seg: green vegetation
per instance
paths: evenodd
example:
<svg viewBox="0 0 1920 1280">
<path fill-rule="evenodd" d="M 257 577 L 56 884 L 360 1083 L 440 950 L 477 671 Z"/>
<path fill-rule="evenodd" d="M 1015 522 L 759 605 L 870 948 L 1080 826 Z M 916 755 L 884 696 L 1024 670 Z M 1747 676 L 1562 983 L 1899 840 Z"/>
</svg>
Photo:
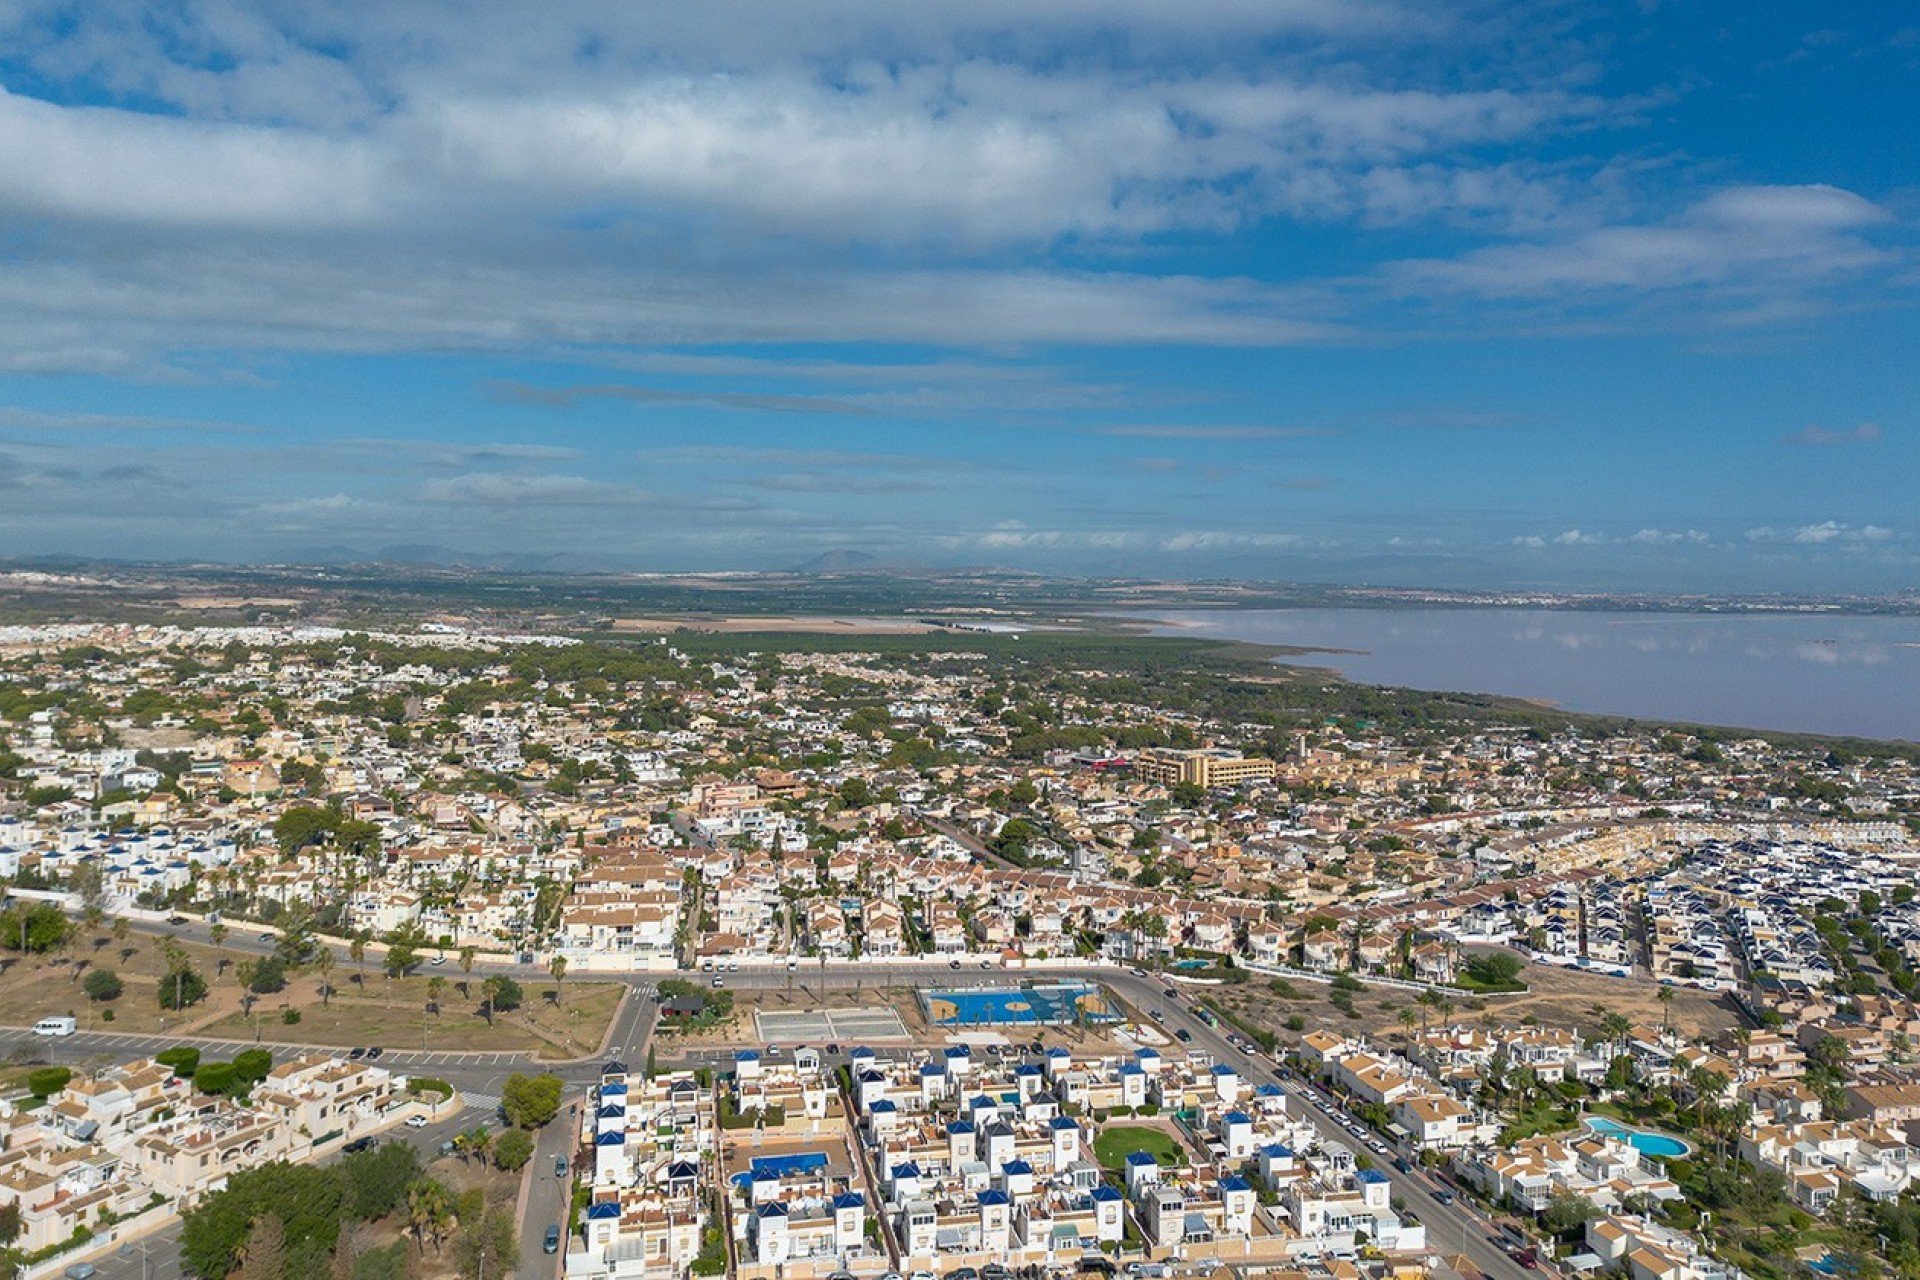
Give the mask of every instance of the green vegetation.
<svg viewBox="0 0 1920 1280">
<path fill-rule="evenodd" d="M 35 955 L 57 949 L 68 939 L 71 924 L 59 908 L 48 903 L 20 903 L 0 913 L 0 947 Z"/>
<path fill-rule="evenodd" d="M 526 1131 L 519 1129 L 510 1129 L 500 1134 L 493 1144 L 493 1157 L 497 1166 L 504 1171 L 515 1172 L 525 1166 L 534 1153 L 534 1142 Z"/>
<path fill-rule="evenodd" d="M 1525 965 L 1519 958 L 1508 952 L 1488 952 L 1475 957 L 1462 967 L 1456 984 L 1470 991 L 1487 993 L 1518 992 L 1527 990 L 1527 984 L 1518 979 Z"/>
<path fill-rule="evenodd" d="M 233 1172 L 226 1186 L 183 1216 L 181 1255 L 190 1271 L 202 1277 L 221 1277 L 235 1269 L 244 1251 L 250 1264 L 257 1263 L 261 1224 L 273 1223 L 263 1240 L 281 1255 L 279 1266 L 265 1275 L 288 1276 L 325 1276 L 343 1227 L 384 1218 L 402 1208 L 421 1174 L 417 1153 L 406 1143 L 387 1143 L 326 1166 L 276 1163 Z"/>
<path fill-rule="evenodd" d="M 1136 1151 L 1143 1151 L 1152 1155 L 1162 1166 L 1178 1166 L 1185 1163 L 1178 1142 L 1162 1128 L 1137 1125 L 1106 1125 L 1094 1140 L 1095 1154 L 1102 1167 L 1116 1172 L 1124 1169 L 1127 1156 Z"/>
<path fill-rule="evenodd" d="M 510 1075 L 503 1086 L 501 1108 L 509 1122 L 523 1129 L 537 1129 L 549 1123 L 557 1114 L 562 1095 L 563 1083 L 558 1077 L 547 1073 L 531 1076 L 516 1072 Z"/>
</svg>

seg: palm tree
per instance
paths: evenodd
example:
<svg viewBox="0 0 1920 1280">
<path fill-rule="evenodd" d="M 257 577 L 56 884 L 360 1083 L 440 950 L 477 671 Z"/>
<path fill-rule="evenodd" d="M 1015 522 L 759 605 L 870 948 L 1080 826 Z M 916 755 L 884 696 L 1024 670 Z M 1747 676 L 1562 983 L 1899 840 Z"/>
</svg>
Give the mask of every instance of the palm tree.
<svg viewBox="0 0 1920 1280">
<path fill-rule="evenodd" d="M 1414 1010 L 1407 1008 L 1402 1008 L 1397 1016 L 1397 1020 L 1403 1031 L 1403 1039 L 1410 1038 L 1411 1030 L 1415 1024 L 1424 1020 L 1422 1014 L 1416 1014 Z"/>
<path fill-rule="evenodd" d="M 322 945 L 315 959 L 315 965 L 321 980 L 320 990 L 323 1000 L 323 1008 L 330 1007 L 330 998 L 333 991 L 330 980 L 331 973 L 336 963 L 336 958 L 331 948 Z"/>
<path fill-rule="evenodd" d="M 1440 1004 L 1442 998 L 1438 993 L 1430 989 L 1421 990 L 1415 1001 L 1420 1007 L 1419 1019 L 1423 1035 L 1429 1028 L 1430 1013 Z"/>
<path fill-rule="evenodd" d="M 486 1015 L 490 1028 L 493 1024 L 495 1002 L 502 989 L 503 980 L 500 976 L 496 975 L 483 980 L 483 991 L 486 1009 Z"/>
<path fill-rule="evenodd" d="M 216 977 L 221 976 L 229 962 L 225 952 L 225 945 L 228 935 L 228 927 L 223 923 L 215 923 L 209 927 L 209 938 L 217 953 L 216 960 Z"/>
<path fill-rule="evenodd" d="M 1599 1031 L 1612 1047 L 1612 1056 L 1618 1056 L 1632 1027 L 1631 1021 L 1623 1014 L 1616 1012 L 1608 1012 L 1600 1018 Z"/>
<path fill-rule="evenodd" d="M 468 984 L 477 960 L 478 948 L 470 944 L 461 947 L 459 953 L 459 961 L 463 974 L 463 993 L 468 991 Z"/>
<path fill-rule="evenodd" d="M 408 1225 L 423 1253 L 430 1239 L 436 1254 L 452 1213 L 445 1188 L 437 1181 L 424 1178 L 413 1183 L 407 1190 L 406 1201 Z"/>
<path fill-rule="evenodd" d="M 440 1005 L 448 985 L 447 979 L 439 974 L 434 974 L 429 978 L 427 986 L 428 998 L 437 1016 L 440 1011 Z"/>
<path fill-rule="evenodd" d="M 548 969 L 555 982 L 555 1005 L 561 1003 L 561 992 L 562 984 L 568 968 L 568 962 L 564 956 L 556 955 L 549 962 Z"/>
<path fill-rule="evenodd" d="M 1662 985 L 1656 992 L 1656 998 L 1663 1010 L 1663 1031 L 1671 1031 L 1672 1006 L 1676 998 L 1676 990 L 1671 986 Z"/>
<path fill-rule="evenodd" d="M 364 989 L 364 974 L 367 939 L 364 933 L 356 933 L 349 942 L 349 954 L 359 970 L 356 980 L 358 985 Z"/>
</svg>

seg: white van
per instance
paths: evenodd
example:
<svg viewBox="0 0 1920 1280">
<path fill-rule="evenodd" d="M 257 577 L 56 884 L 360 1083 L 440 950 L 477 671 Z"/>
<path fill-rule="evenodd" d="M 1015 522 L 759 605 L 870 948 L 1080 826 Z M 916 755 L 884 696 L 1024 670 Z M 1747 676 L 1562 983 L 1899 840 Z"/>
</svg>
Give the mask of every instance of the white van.
<svg viewBox="0 0 1920 1280">
<path fill-rule="evenodd" d="M 42 1036 L 59 1037 L 71 1036 L 77 1031 L 77 1020 L 72 1016 L 55 1016 L 42 1019 L 36 1023 L 33 1029 L 34 1034 Z"/>
</svg>

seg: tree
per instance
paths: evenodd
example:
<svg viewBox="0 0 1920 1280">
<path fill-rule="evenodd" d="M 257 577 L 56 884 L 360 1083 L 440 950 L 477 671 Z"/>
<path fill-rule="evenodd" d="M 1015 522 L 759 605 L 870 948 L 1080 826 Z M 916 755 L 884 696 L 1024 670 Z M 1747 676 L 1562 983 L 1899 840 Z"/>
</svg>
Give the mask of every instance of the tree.
<svg viewBox="0 0 1920 1280">
<path fill-rule="evenodd" d="M 238 1280 L 283 1280 L 287 1270 L 286 1247 L 284 1227 L 277 1215 L 268 1213 L 255 1222 L 249 1232 L 241 1253 L 241 1264 L 236 1274 Z"/>
<path fill-rule="evenodd" d="M 322 947 L 316 957 L 315 965 L 320 977 L 320 991 L 323 1001 L 323 1008 L 330 1008 L 330 998 L 333 991 L 330 980 L 331 973 L 336 963 L 336 956 L 330 947 Z"/>
<path fill-rule="evenodd" d="M 518 1242 L 511 1209 L 491 1208 L 484 1211 L 478 1220 L 464 1227 L 456 1249 L 460 1273 L 471 1280 L 481 1280 L 482 1276 L 503 1274 L 518 1256 Z"/>
<path fill-rule="evenodd" d="M 376 1220 L 399 1210 L 407 1200 L 408 1188 L 420 1179 L 422 1170 L 418 1150 L 406 1142 L 385 1142 L 372 1148 L 348 1155 L 340 1165 L 347 1187 L 344 1211 L 350 1216 L 365 1220 Z"/>
<path fill-rule="evenodd" d="M 515 1172 L 524 1167 L 534 1154 L 534 1143 L 528 1133 L 518 1128 L 503 1132 L 494 1142 L 493 1160 L 502 1171 Z"/>
<path fill-rule="evenodd" d="M 158 984 L 157 996 L 161 1009 L 182 1010 L 202 1001 L 207 993 L 207 986 L 203 977 L 182 958 L 171 966 Z"/>
<path fill-rule="evenodd" d="M 475 1158 L 484 1158 L 491 1148 L 493 1139 L 486 1129 L 473 1129 L 457 1134 L 453 1140 L 457 1152 L 465 1163 Z"/>
<path fill-rule="evenodd" d="M 69 932 L 69 921 L 60 909 L 48 903 L 21 903 L 0 915 L 0 943 L 11 949 L 30 954 L 39 954 L 58 949 L 66 942 Z"/>
<path fill-rule="evenodd" d="M 83 988 L 88 997 L 97 1002 L 106 1002 L 118 998 L 123 992 L 123 983 L 113 970 L 105 968 L 95 968 L 87 973 L 83 981 Z"/>
<path fill-rule="evenodd" d="M 1566 1236 L 1578 1230 L 1589 1220 L 1597 1216 L 1599 1212 L 1592 1202 L 1581 1196 L 1564 1193 L 1553 1196 L 1541 1214 L 1541 1220 L 1546 1229 L 1557 1236 Z"/>
<path fill-rule="evenodd" d="M 1671 1030 L 1672 1008 L 1676 998 L 1675 988 L 1664 984 L 1656 992 L 1656 999 L 1662 1007 L 1663 1021 L 1663 1030 Z"/>
<path fill-rule="evenodd" d="M 406 1191 L 408 1224 L 423 1252 L 430 1243 L 434 1251 L 438 1253 L 445 1235 L 453 1221 L 453 1208 L 445 1186 L 432 1179 L 420 1179 L 413 1183 Z"/>
<path fill-rule="evenodd" d="M 568 967 L 568 962 L 564 956 L 556 955 L 549 962 L 548 969 L 555 982 L 555 1004 L 559 1004 L 561 1000 L 561 989 Z"/>
<path fill-rule="evenodd" d="M 262 957 L 254 964 L 250 975 L 244 981 L 248 990 L 256 994 L 272 994 L 283 990 L 286 984 L 285 976 L 286 962 L 276 953 Z"/>
<path fill-rule="evenodd" d="M 287 808 L 276 820 L 273 828 L 276 842 L 284 853 L 291 854 L 309 844 L 316 843 L 336 828 L 340 817 L 339 813 L 307 805 L 294 805 Z"/>
<path fill-rule="evenodd" d="M 509 1121 L 520 1128 L 537 1129 L 549 1123 L 558 1112 L 563 1088 L 562 1080 L 550 1073 L 528 1076 L 517 1072 L 509 1075 L 502 1089 L 502 1109 Z"/>
<path fill-rule="evenodd" d="M 35 1069 L 27 1076 L 27 1085 L 30 1092 L 37 1098 L 44 1099 L 63 1088 L 72 1079 L 73 1073 L 69 1068 L 58 1066 Z"/>
</svg>

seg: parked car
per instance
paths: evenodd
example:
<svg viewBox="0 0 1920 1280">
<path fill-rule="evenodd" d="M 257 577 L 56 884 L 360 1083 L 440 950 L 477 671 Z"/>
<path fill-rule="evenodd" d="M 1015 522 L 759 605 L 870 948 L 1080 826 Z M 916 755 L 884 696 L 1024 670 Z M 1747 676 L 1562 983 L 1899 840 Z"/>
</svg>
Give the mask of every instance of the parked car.
<svg viewBox="0 0 1920 1280">
<path fill-rule="evenodd" d="M 569 1171 L 569 1166 L 565 1155 L 555 1157 L 554 1173 L 557 1178 L 562 1178 L 566 1177 Z"/>
<path fill-rule="evenodd" d="M 559 1248 L 560 1238 L 560 1228 L 558 1224 L 551 1224 L 546 1230 L 543 1245 L 543 1251 L 548 1254 L 556 1254 Z"/>
<path fill-rule="evenodd" d="M 428 1118 L 424 1115 L 416 1113 L 408 1118 L 405 1123 L 407 1127 L 417 1129 L 426 1127 L 429 1122 Z"/>
</svg>

